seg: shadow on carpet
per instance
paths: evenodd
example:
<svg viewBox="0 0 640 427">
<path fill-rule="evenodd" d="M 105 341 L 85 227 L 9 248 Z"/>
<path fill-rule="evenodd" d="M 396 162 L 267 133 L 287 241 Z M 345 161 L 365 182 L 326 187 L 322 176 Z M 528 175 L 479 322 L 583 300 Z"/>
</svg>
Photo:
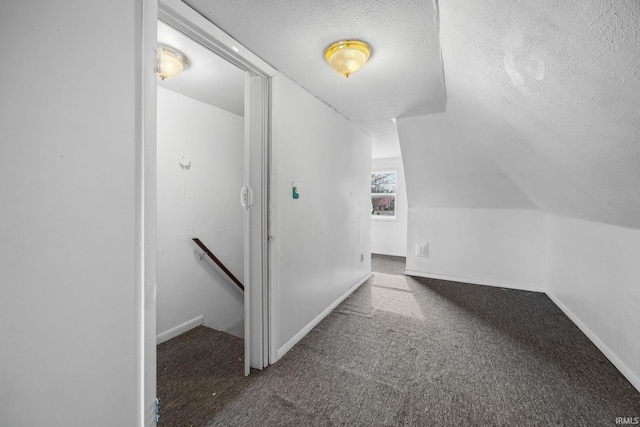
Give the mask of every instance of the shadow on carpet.
<svg viewBox="0 0 640 427">
<path fill-rule="evenodd" d="M 640 395 L 590 341 L 544 294 L 426 279 L 416 279 L 397 273 L 399 259 L 390 259 L 384 272 L 378 272 L 340 305 L 278 362 L 262 371 L 253 371 L 249 377 L 243 377 L 243 340 L 201 326 L 158 347 L 158 392 L 162 407 L 161 426 L 439 426 L 443 425 L 486 426 L 615 426 L 617 417 L 640 417 Z"/>
</svg>

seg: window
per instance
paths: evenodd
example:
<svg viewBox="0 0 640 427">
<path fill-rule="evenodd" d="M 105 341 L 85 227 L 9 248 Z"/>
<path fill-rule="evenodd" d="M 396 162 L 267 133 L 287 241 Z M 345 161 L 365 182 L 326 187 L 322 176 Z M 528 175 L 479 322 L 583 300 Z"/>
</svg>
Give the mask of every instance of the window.
<svg viewBox="0 0 640 427">
<path fill-rule="evenodd" d="M 396 219 L 395 209 L 397 178 L 397 173 L 394 171 L 388 171 L 386 172 L 372 172 L 371 178 L 372 217 L 379 218 Z"/>
</svg>

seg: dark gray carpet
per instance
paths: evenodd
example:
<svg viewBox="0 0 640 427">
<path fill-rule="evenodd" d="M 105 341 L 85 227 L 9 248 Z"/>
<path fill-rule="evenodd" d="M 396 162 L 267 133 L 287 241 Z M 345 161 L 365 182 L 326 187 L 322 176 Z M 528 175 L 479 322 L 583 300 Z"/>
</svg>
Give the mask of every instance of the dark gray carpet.
<svg viewBox="0 0 640 427">
<path fill-rule="evenodd" d="M 162 411 L 160 426 L 435 426 L 448 425 L 481 426 L 616 426 L 616 417 L 640 417 L 640 395 L 563 313 L 543 294 L 425 279 L 415 279 L 402 275 L 404 258 L 373 256 L 374 276 L 324 320 L 276 364 L 247 378 L 243 376 L 243 340 L 203 327 L 197 328 L 158 347 L 158 390 Z"/>
</svg>

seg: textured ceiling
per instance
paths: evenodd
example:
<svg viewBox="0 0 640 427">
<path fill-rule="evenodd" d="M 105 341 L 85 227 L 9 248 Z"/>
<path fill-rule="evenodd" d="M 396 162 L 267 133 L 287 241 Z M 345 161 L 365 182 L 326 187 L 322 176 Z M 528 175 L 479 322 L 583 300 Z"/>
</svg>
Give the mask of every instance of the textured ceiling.
<svg viewBox="0 0 640 427">
<path fill-rule="evenodd" d="M 445 94 L 438 35 L 438 16 L 436 4 L 432 1 L 416 0 L 384 1 L 357 0 L 276 1 L 240 0 L 229 2 L 202 0 L 184 1 L 271 65 L 345 116 L 374 138 L 374 157 L 399 157 L 400 153 L 395 125 L 392 118 L 445 111 Z M 364 68 L 346 79 L 331 69 L 325 61 L 323 56 L 325 48 L 332 43 L 347 38 L 362 39 L 372 46 L 372 57 Z"/>
<path fill-rule="evenodd" d="M 241 0 L 231 3 L 206 0 L 184 1 L 288 77 L 330 105 L 374 137 L 374 158 L 400 156 L 395 124 L 389 119 L 441 113 L 447 111 L 439 118 L 402 122 L 422 131 L 431 148 L 415 146 L 417 154 L 441 158 L 440 164 L 431 159 L 404 161 L 408 176 L 423 176 L 420 180 L 433 179 L 418 170 L 430 164 L 455 181 L 456 186 L 441 178 L 444 190 L 429 186 L 442 205 L 460 206 L 465 198 L 463 181 L 473 179 L 476 190 L 485 194 L 473 202 L 484 207 L 538 207 L 545 212 L 640 229 L 640 0 L 519 0 L 359 1 L 275 1 Z M 346 80 L 329 68 L 322 55 L 328 44 L 343 38 L 361 38 L 373 46 L 373 57 L 366 67 Z M 484 160 L 477 160 L 477 169 L 465 175 L 457 167 L 475 167 L 464 147 Z M 414 191 L 415 203 L 425 197 Z M 453 141 L 451 147 L 441 145 L 444 140 Z"/>
<path fill-rule="evenodd" d="M 233 113 L 242 116 L 244 115 L 244 95 L 245 73 L 241 70 L 184 35 L 163 23 L 158 21 L 158 42 L 176 49 L 183 53 L 188 58 L 190 65 L 184 72 L 177 76 L 162 81 L 158 78 L 158 85 L 165 88 L 197 100 Z"/>
<path fill-rule="evenodd" d="M 447 114 L 471 144 L 495 161 L 531 198 L 537 206 L 546 212 L 636 228 L 640 226 L 640 2 L 633 0 L 526 1 L 484 0 L 471 2 L 464 0 L 440 0 L 441 39 L 447 87 Z"/>
</svg>

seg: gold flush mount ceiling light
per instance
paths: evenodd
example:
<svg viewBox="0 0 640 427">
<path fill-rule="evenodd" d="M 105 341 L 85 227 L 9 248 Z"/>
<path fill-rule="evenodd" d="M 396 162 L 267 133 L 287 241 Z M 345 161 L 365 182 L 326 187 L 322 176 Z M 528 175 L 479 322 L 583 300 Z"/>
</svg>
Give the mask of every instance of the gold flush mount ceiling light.
<svg viewBox="0 0 640 427">
<path fill-rule="evenodd" d="M 353 40 L 346 40 L 337 42 L 328 47 L 325 51 L 325 57 L 328 63 L 338 72 L 348 78 L 350 74 L 359 70 L 368 60 L 371 54 L 371 49 L 365 42 Z"/>
<path fill-rule="evenodd" d="M 158 52 L 157 75 L 163 80 L 176 76 L 188 67 L 189 63 L 186 57 L 182 53 L 171 47 L 163 45 L 158 45 Z"/>
</svg>

